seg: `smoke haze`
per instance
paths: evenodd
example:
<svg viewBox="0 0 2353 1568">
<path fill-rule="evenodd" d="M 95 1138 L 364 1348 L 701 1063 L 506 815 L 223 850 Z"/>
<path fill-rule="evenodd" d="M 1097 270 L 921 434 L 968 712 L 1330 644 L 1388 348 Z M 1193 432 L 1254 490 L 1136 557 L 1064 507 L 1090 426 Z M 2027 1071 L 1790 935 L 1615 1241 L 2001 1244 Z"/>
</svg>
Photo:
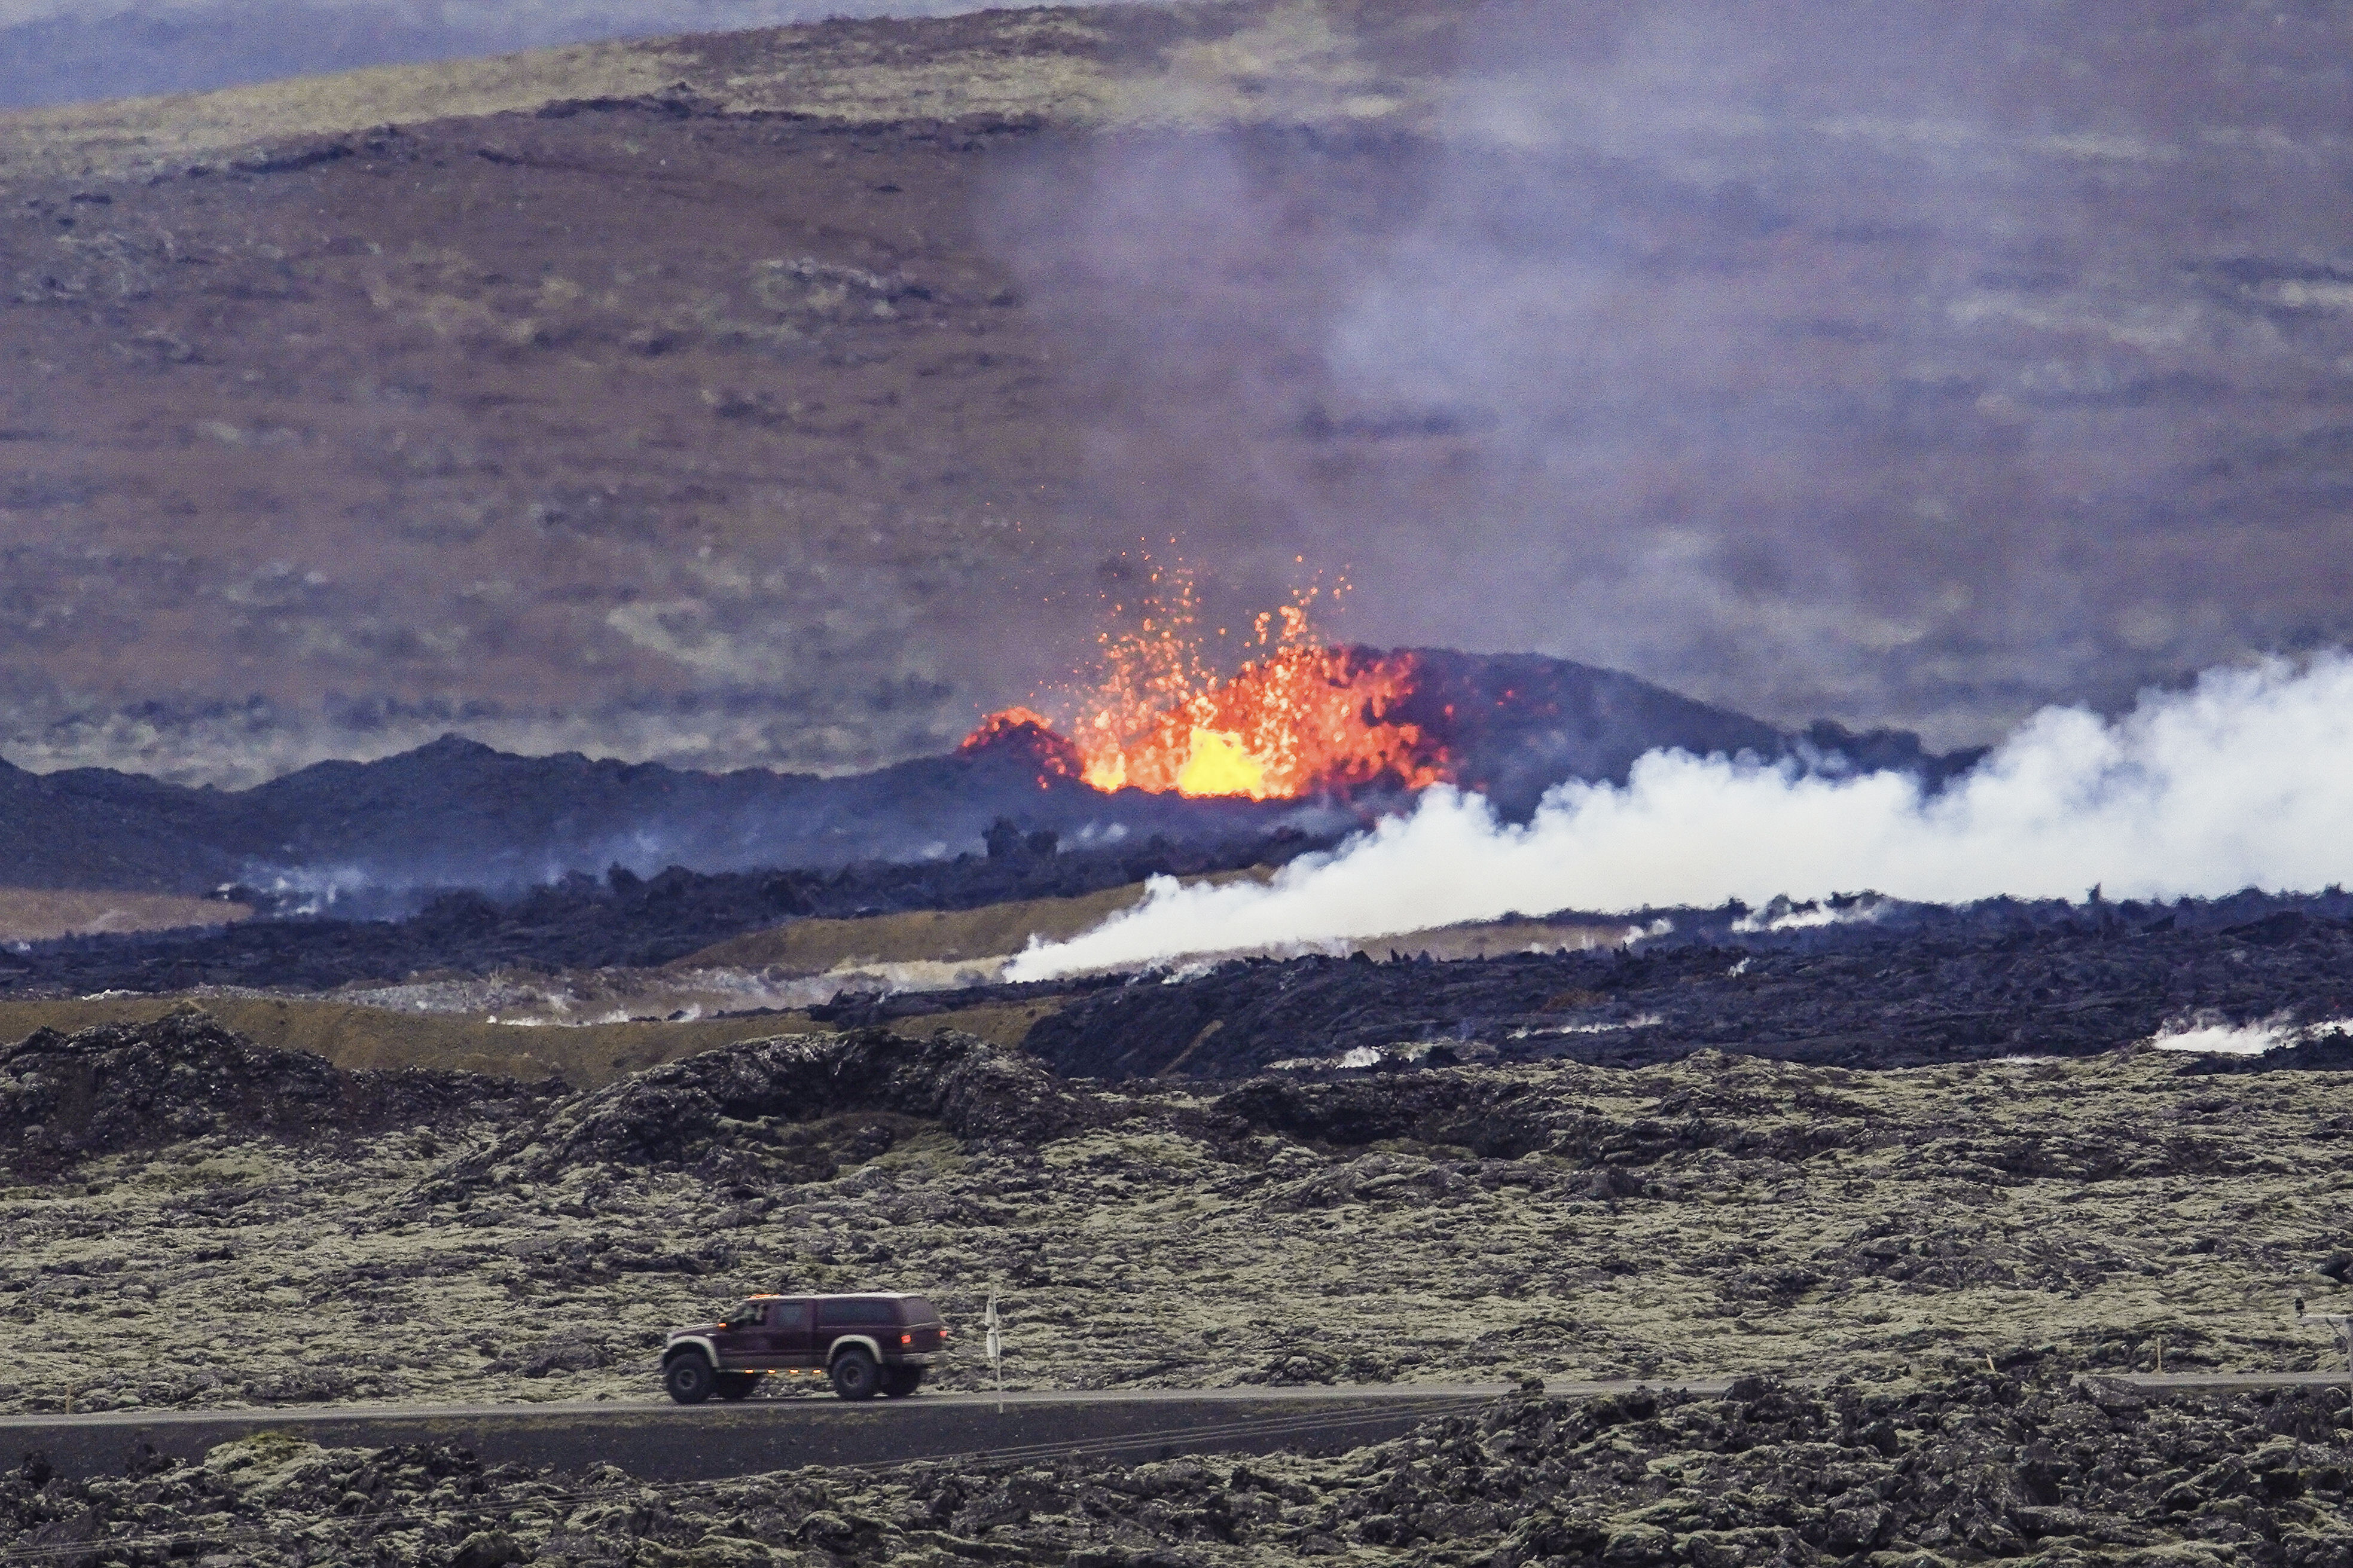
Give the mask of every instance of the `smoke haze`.
<svg viewBox="0 0 2353 1568">
<path fill-rule="evenodd" d="M 2300 668 L 2281 661 L 2207 674 L 2187 691 L 2153 693 L 2113 722 L 2077 708 L 2042 711 L 1968 774 L 1931 796 L 1905 773 L 1811 777 L 1737 759 L 1659 752 L 1638 763 L 1626 786 L 1568 784 L 1553 791 L 1525 826 L 1501 826 L 1481 798 L 1441 790 L 1331 856 L 1296 861 L 1267 885 L 1156 886 L 1143 905 L 1069 942 L 1033 948 L 1008 973 L 1017 981 L 1158 962 L 1188 954 L 1333 942 L 1521 913 L 1766 902 L 1778 893 L 1803 900 L 1862 889 L 1918 901 L 1960 902 L 1996 896 L 2079 898 L 2095 885 L 2115 898 L 2222 895 L 2250 886 L 2283 891 L 2352 880 L 2353 658 L 2332 652 Z"/>
<path fill-rule="evenodd" d="M 93 141 L 99 110 L 12 118 L 19 171 L 130 147 L 129 176 L 12 174 L 0 225 L 0 753 L 42 769 L 98 763 L 239 784 L 322 756 L 385 754 L 450 729 L 509 748 L 841 773 L 935 751 L 1088 658 L 1106 560 L 1145 542 L 1204 566 L 1207 616 L 1247 616 L 1318 569 L 1356 584 L 1339 637 L 1366 645 L 1543 653 L 1618 669 L 1779 726 L 1909 727 L 1942 751 L 1994 741 L 2053 702 L 2120 713 L 2145 685 L 2353 642 L 2353 13 L 2337 5 L 2172 8 L 2045 3 L 1269 4 L 1048 12 L 695 37 L 582 76 L 564 58 L 477 74 L 610 107 L 519 112 L 438 121 L 433 72 L 390 118 L 365 93 L 326 146 L 327 88 L 287 89 L 285 158 L 175 142 L 203 106 L 154 105 Z M 146 90 L 106 48 L 194 69 L 222 48 L 276 70 L 412 24 L 499 48 L 603 29 L 719 27 L 797 15 L 789 4 L 115 5 L 0 3 L 0 57 L 40 91 Z"/>
<path fill-rule="evenodd" d="M 1125 135 L 1049 158 L 1005 195 L 1006 249 L 1113 415 L 1090 450 L 1097 494 L 1262 587 L 1293 555 L 1350 562 L 1359 591 L 1352 635 L 1368 642 L 1538 651 L 1620 668 L 1777 722 L 1901 723 L 1946 746 L 1990 741 L 2052 700 L 2121 708 L 2140 687 L 2247 656 L 2342 641 L 2353 601 L 2339 538 L 2349 413 L 2344 16 L 2315 8 L 2128 22 L 2123 10 L 2076 5 L 1493 5 L 1465 14 L 1442 87 L 1417 133 Z M 1245 35 L 1290 112 L 1309 113 L 1311 73 L 1334 99 L 1393 91 L 1397 64 L 1376 39 L 1277 8 Z"/>
</svg>

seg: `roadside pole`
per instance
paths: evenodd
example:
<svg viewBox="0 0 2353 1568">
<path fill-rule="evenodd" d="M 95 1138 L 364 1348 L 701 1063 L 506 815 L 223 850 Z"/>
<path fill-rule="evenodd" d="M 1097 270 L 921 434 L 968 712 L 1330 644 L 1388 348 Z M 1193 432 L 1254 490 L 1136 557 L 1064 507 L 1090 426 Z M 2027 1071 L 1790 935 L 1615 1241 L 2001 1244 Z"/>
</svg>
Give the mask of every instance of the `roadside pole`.
<svg viewBox="0 0 2353 1568">
<path fill-rule="evenodd" d="M 1003 1388 L 997 1292 L 992 1289 L 987 1304 L 984 1321 L 987 1331 L 987 1353 L 992 1367 L 998 1398 L 997 1408 L 1000 1415 L 1003 1410 Z"/>
</svg>

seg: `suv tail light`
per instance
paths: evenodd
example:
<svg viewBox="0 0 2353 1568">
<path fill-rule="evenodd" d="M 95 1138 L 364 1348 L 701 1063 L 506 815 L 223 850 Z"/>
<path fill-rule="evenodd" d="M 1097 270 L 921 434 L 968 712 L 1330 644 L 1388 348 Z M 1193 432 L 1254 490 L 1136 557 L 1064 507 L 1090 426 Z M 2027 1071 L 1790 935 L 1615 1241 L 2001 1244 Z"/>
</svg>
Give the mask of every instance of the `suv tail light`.
<svg viewBox="0 0 2353 1568">
<path fill-rule="evenodd" d="M 902 1333 L 900 1337 L 900 1344 L 904 1345 L 911 1345 L 913 1342 L 913 1333 Z"/>
</svg>

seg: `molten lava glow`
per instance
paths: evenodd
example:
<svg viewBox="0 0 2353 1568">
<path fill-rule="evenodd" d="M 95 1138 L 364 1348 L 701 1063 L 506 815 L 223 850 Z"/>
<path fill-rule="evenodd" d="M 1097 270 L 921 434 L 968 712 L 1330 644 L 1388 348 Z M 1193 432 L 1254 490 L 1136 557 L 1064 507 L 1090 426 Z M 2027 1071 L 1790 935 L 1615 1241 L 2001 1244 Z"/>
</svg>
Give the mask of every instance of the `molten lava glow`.
<svg viewBox="0 0 2353 1568">
<path fill-rule="evenodd" d="M 1416 668 L 1410 655 L 1374 656 L 1322 642 L 1309 616 L 1320 589 L 1302 591 L 1292 604 L 1256 617 L 1243 646 L 1260 653 L 1228 679 L 1209 672 L 1190 574 L 1181 569 L 1154 569 L 1133 607 L 1124 603 L 1110 607 L 1128 618 L 1128 628 L 1102 636 L 1103 661 L 1096 687 L 1073 701 L 1081 715 L 1071 737 L 1084 782 L 1106 792 L 1126 787 L 1188 795 L 1290 799 L 1388 777 L 1416 790 L 1451 776 L 1446 752 L 1415 725 L 1388 717 L 1414 690 Z M 1027 709 L 1012 709 L 988 717 L 966 742 L 967 747 L 1044 721 Z"/>
<path fill-rule="evenodd" d="M 1370 657 L 1345 647 L 1286 647 L 1128 729 L 1119 726 L 1114 710 L 1099 710 L 1076 735 L 1086 782 L 1106 791 L 1126 786 L 1187 795 L 1294 799 L 1324 789 L 1364 784 L 1387 774 L 1418 789 L 1447 776 L 1445 754 L 1415 726 L 1386 717 L 1413 691 L 1413 662 L 1409 656 Z"/>
<path fill-rule="evenodd" d="M 1213 730 L 1196 724 L 1191 727 L 1187 759 L 1177 773 L 1176 789 L 1186 795 L 1246 795 L 1263 799 L 1266 794 L 1265 767 L 1246 749 L 1240 734 Z"/>
</svg>

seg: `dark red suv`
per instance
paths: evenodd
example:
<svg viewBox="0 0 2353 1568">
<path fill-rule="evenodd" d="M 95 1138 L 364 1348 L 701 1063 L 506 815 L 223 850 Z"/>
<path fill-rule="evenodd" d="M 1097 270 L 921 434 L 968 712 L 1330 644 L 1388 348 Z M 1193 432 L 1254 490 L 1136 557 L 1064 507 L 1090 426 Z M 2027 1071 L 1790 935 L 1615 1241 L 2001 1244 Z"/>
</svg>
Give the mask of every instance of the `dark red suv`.
<svg viewBox="0 0 2353 1568">
<path fill-rule="evenodd" d="M 944 1352 L 949 1332 L 932 1303 L 918 1295 L 872 1293 L 816 1296 L 755 1296 L 737 1304 L 715 1323 L 671 1331 L 663 1355 L 663 1383 L 674 1401 L 699 1405 L 712 1395 L 737 1401 L 752 1394 L 765 1374 L 813 1373 L 828 1375 L 840 1398 L 863 1401 L 878 1392 L 894 1397 L 915 1394 L 928 1368 Z"/>
</svg>

